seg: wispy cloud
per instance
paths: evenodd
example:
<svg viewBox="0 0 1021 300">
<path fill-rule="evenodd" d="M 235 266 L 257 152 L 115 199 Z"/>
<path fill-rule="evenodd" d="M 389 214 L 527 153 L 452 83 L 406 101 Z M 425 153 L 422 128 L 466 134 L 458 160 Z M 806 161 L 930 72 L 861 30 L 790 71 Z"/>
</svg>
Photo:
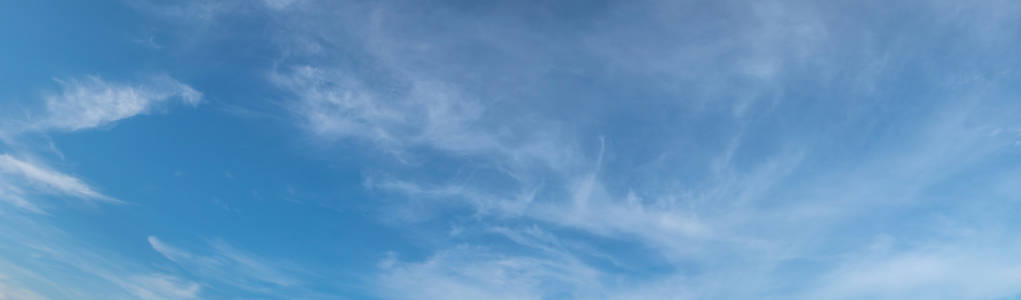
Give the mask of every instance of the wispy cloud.
<svg viewBox="0 0 1021 300">
<path fill-rule="evenodd" d="M 381 263 L 377 287 L 379 295 L 396 298 L 536 298 L 568 296 L 648 299 L 674 297 L 730 299 L 758 298 L 903 297 L 944 285 L 934 297 L 988 298 L 1011 296 L 1016 271 L 965 253 L 971 250 L 929 242 L 942 234 L 927 229 L 905 230 L 900 225 L 929 218 L 980 219 L 987 214 L 959 215 L 979 197 L 941 193 L 968 180 L 967 172 L 990 167 L 992 157 L 1015 152 L 1012 115 L 1019 111 L 1007 86 L 1012 86 L 999 32 L 1015 26 L 991 5 L 972 9 L 936 4 L 878 10 L 869 5 L 764 2 L 755 4 L 645 1 L 572 11 L 569 18 L 555 7 L 513 10 L 382 3 L 365 6 L 282 1 L 274 21 L 287 23 L 280 60 L 269 73 L 270 81 L 285 92 L 286 104 L 299 127 L 322 143 L 351 142 L 391 153 L 403 165 L 367 164 L 365 187 L 405 201 L 384 209 L 383 215 L 458 215 L 438 222 L 489 228 L 525 222 L 544 230 L 532 236 L 512 230 L 493 230 L 523 247 L 543 249 L 539 255 L 468 238 L 430 241 L 426 260 L 404 261 L 392 256 Z M 664 267 L 640 276 L 580 259 L 577 250 L 550 241 L 562 236 L 601 242 L 607 251 L 632 246 L 639 255 L 611 253 L 611 261 L 630 258 Z M 244 260 L 217 251 L 199 257 L 150 238 L 151 246 L 173 261 L 189 265 L 245 265 Z M 910 244 L 880 256 L 856 256 L 873 237 L 890 234 Z M 1006 279 L 987 285 L 948 270 L 984 268 Z M 899 18 L 917 11 L 927 20 Z M 1016 234 L 1007 232 L 988 240 L 999 241 Z M 986 195 L 979 187 L 960 189 Z M 818 292 L 805 282 L 820 283 Z M 600 147 L 589 145 L 600 136 Z M 918 49 L 938 49 L 935 55 Z"/>
<path fill-rule="evenodd" d="M 10 283 L 7 277 L 0 273 L 0 300 L 41 300 L 46 298 L 30 290 L 18 287 L 16 283 Z"/>
<path fill-rule="evenodd" d="M 300 66 L 284 73 L 274 73 L 271 79 L 280 86 L 294 93 L 297 98 L 291 107 L 306 128 L 318 137 L 326 139 L 360 139 L 372 142 L 386 150 L 402 153 L 417 147 L 429 147 L 451 152 L 472 155 L 488 154 L 495 152 L 502 154 L 507 147 L 496 135 L 475 129 L 481 125 L 486 112 L 482 104 L 467 97 L 441 82 L 431 82 L 424 80 L 413 80 L 407 90 L 396 93 L 382 93 L 370 87 L 359 78 L 338 70 L 309 66 Z"/>
<path fill-rule="evenodd" d="M 293 5 L 305 1 L 301 0 L 272 0 L 250 1 L 233 0 L 213 1 L 186 1 L 168 2 L 144 0 L 128 2 L 128 4 L 144 10 L 168 17 L 189 20 L 189 26 L 196 26 L 203 30 L 208 30 L 212 23 L 216 22 L 218 18 L 227 16 L 233 13 L 248 12 L 259 9 L 267 9 L 273 11 L 284 10 Z"/>
<path fill-rule="evenodd" d="M 106 81 L 99 77 L 91 76 L 85 78 L 56 80 L 61 88 L 58 92 L 48 94 L 44 98 L 46 104 L 44 113 L 39 118 L 27 121 L 26 130 L 50 130 L 73 131 L 106 126 L 120 120 L 147 113 L 161 104 L 175 100 L 194 106 L 201 100 L 202 94 L 191 87 L 166 76 L 157 76 L 147 82 L 133 85 Z"/>
<path fill-rule="evenodd" d="M 18 206 L 38 211 L 36 206 L 28 202 L 25 198 L 28 191 L 44 194 L 54 194 L 88 200 L 93 200 L 110 203 L 124 203 L 119 200 L 102 194 L 78 178 L 58 172 L 42 165 L 20 160 L 8 154 L 0 154 L 0 178 L 0 194 L 10 195 L 9 201 Z"/>
<path fill-rule="evenodd" d="M 295 269 L 284 264 L 271 262 L 265 259 L 232 247 L 221 241 L 212 241 L 205 249 L 206 254 L 199 254 L 184 250 L 163 241 L 154 236 L 148 236 L 148 242 L 154 250 L 204 281 L 214 285 L 224 285 L 258 294 L 270 294 L 274 291 L 280 289 L 300 288 L 301 282 Z"/>
<path fill-rule="evenodd" d="M 421 262 L 402 262 L 393 257 L 382 262 L 377 289 L 383 297 L 395 299 L 411 299 L 439 297 L 449 299 L 543 299 L 554 296 L 565 297 L 600 297 L 599 291 L 586 289 L 600 286 L 596 272 L 584 266 L 550 259 L 522 256 L 513 256 L 494 253 L 484 248 L 469 246 L 462 246 L 443 251 Z"/>
<path fill-rule="evenodd" d="M 125 119 L 151 112 L 170 102 L 180 102 L 194 107 L 201 101 L 202 94 L 191 87 L 166 76 L 154 76 L 140 83 L 133 84 L 110 82 L 96 76 L 87 76 L 82 78 L 57 79 L 59 90 L 44 93 L 42 107 L 25 107 L 27 114 L 23 117 L 10 116 L 0 126 L 0 144 L 22 152 L 31 153 L 22 142 L 52 131 L 77 131 L 108 126 Z M 101 193 L 80 179 L 51 168 L 39 160 L 27 160 L 5 153 L 0 155 L 0 194 L 6 202 L 31 211 L 43 212 L 30 194 L 51 194 L 110 203 L 124 203 L 119 200 Z M 46 139 L 47 149 L 63 158 L 63 154 L 56 147 L 51 140 Z"/>
<path fill-rule="evenodd" d="M 64 159 L 63 155 L 50 138 L 45 138 L 43 146 L 32 147 L 34 139 L 54 131 L 70 132 L 108 126 L 122 120 L 153 111 L 166 103 L 177 101 L 193 106 L 201 101 L 201 93 L 167 76 L 156 76 L 137 84 L 108 82 L 94 75 L 81 78 L 57 80 L 58 90 L 44 93 L 41 107 L 25 107 L 25 117 L 6 117 L 0 129 L 0 145 L 6 153 L 0 153 L 0 200 L 33 213 L 50 215 L 45 199 L 57 197 L 112 204 L 127 203 L 103 193 L 83 179 L 58 170 L 34 155 L 36 149 L 44 149 Z M 0 272 L 10 276 L 10 280 L 0 280 L 0 299 L 92 298 L 100 294 L 109 298 L 178 299 L 196 299 L 202 289 L 198 284 L 162 271 L 142 266 L 136 261 L 117 252 L 110 252 L 73 236 L 55 226 L 45 217 L 0 210 L 4 217 L 0 238 L 7 246 L 0 250 Z M 89 279 L 81 283 L 65 281 L 77 277 Z M 36 290 L 20 289 L 12 286 L 32 286 Z"/>
<path fill-rule="evenodd" d="M 840 258 L 839 265 L 820 278 L 817 287 L 806 294 L 806 298 L 823 297 L 835 299 L 859 299 L 864 297 L 887 299 L 909 298 L 950 299 L 999 299 L 1012 297 L 1020 293 L 1021 271 L 1018 260 L 1013 254 L 1019 249 L 1016 242 L 999 238 L 989 239 L 991 235 L 979 233 L 959 236 L 941 241 L 931 241 L 914 245 L 897 245 L 904 242 L 888 236 L 877 239 L 865 249 L 856 254 Z M 988 232 L 996 232 L 987 228 Z"/>
<path fill-rule="evenodd" d="M 201 102 L 202 94 L 189 86 L 167 76 L 152 76 L 141 82 L 132 84 L 107 81 L 97 76 L 56 80 L 60 89 L 44 92 L 42 107 L 25 107 L 27 114 L 23 117 L 10 116 L 0 126 L 0 145 L 11 147 L 15 150 L 27 148 L 22 141 L 53 131 L 77 131 L 109 126 L 119 121 L 151 112 L 171 102 L 180 102 L 193 107 Z M 53 194 L 110 203 L 123 203 L 122 201 L 100 193 L 82 180 L 49 167 L 43 161 L 19 159 L 9 153 L 0 154 L 0 192 L 6 202 L 36 212 L 43 212 L 28 195 L 32 193 Z M 48 149 L 63 158 L 63 154 L 56 147 L 51 140 L 46 140 Z"/>
<path fill-rule="evenodd" d="M 44 211 L 31 202 L 25 199 L 25 191 L 21 188 L 7 181 L 10 180 L 0 180 L 0 198 L 9 204 L 35 213 L 44 213 Z"/>
<path fill-rule="evenodd" d="M 181 279 L 170 275 L 156 273 L 147 275 L 133 276 L 126 278 L 123 287 L 136 297 L 143 299 L 164 299 L 168 300 L 179 299 L 197 299 L 201 288 L 199 284 Z"/>
<path fill-rule="evenodd" d="M 57 228 L 44 219 L 20 215 L 6 215 L 1 222 L 0 241 L 12 247 L 0 247 L 0 286 L 6 286 L 7 290 L 0 289 L 0 293 L 6 293 L 10 299 L 21 299 L 30 295 L 38 296 L 42 299 L 59 299 L 66 298 L 95 299 L 101 296 L 107 298 L 134 298 L 178 300 L 199 298 L 202 287 L 186 279 L 152 267 L 120 252 L 112 252 Z"/>
</svg>

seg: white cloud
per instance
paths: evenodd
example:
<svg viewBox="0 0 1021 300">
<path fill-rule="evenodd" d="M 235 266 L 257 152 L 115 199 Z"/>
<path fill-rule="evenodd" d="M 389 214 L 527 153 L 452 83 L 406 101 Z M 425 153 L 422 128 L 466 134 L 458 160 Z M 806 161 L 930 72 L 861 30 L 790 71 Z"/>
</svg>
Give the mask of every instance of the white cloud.
<svg viewBox="0 0 1021 300">
<path fill-rule="evenodd" d="M 0 200 L 17 207 L 36 213 L 44 213 L 44 211 L 34 204 L 25 199 L 25 191 L 17 186 L 10 183 L 0 177 Z"/>
<path fill-rule="evenodd" d="M 128 277 L 122 285 L 128 292 L 141 299 L 167 300 L 186 299 L 196 299 L 201 289 L 200 285 L 196 283 L 180 279 L 176 277 L 164 274 L 156 273 L 152 274 Z"/>
<path fill-rule="evenodd" d="M 40 193 L 54 194 L 88 200 L 95 200 L 110 203 L 124 203 L 119 200 L 100 193 L 90 186 L 79 179 L 51 169 L 45 166 L 17 159 L 8 154 L 0 154 L 0 195 L 12 195 L 8 200 L 18 206 L 34 210 L 39 210 L 36 206 L 28 202 L 24 197 L 28 190 Z"/>
<path fill-rule="evenodd" d="M 95 76 L 57 80 L 60 89 L 43 94 L 43 106 L 36 112 L 29 108 L 25 118 L 8 118 L 0 130 L 0 144 L 18 149 L 25 148 L 21 141 L 30 139 L 29 134 L 51 131 L 76 131 L 107 126 L 124 119 L 151 112 L 170 102 L 179 102 L 193 106 L 201 101 L 202 95 L 191 87 L 166 76 L 154 76 L 141 83 L 129 84 L 109 82 Z M 48 167 L 43 162 L 20 159 L 8 154 L 0 154 L 0 195 L 3 201 L 24 209 L 39 213 L 44 212 L 29 194 L 33 193 L 52 194 L 111 203 L 123 203 L 121 201 L 100 193 L 80 179 Z M 48 141 L 48 149 L 63 159 L 63 155 L 52 142 Z"/>
<path fill-rule="evenodd" d="M 4 275 L 0 273 L 0 300 L 41 300 L 46 298 L 30 290 L 18 286 L 16 282 L 12 282 Z"/>
<path fill-rule="evenodd" d="M 471 206 L 484 223 L 525 220 L 579 230 L 587 234 L 632 242 L 655 249 L 653 256 L 691 263 L 699 258 L 725 256 L 717 249 L 741 248 L 753 243 L 729 226 L 745 209 L 734 212 L 727 210 L 751 202 L 788 176 L 801 160 L 801 153 L 783 154 L 749 170 L 728 169 L 706 187 L 655 192 L 641 191 L 621 194 L 604 186 L 619 174 L 601 174 L 601 153 L 593 165 L 587 152 L 576 145 L 578 140 L 592 139 L 600 133 L 561 131 L 551 112 L 532 110 L 520 115 L 520 107 L 543 106 L 544 102 L 504 95 L 519 87 L 494 81 L 476 85 L 463 83 L 459 67 L 483 74 L 467 72 L 491 81 L 517 76 L 541 76 L 545 70 L 533 70 L 514 64 L 491 75 L 465 66 L 448 66 L 442 63 L 464 40 L 475 46 L 495 48 L 499 58 L 517 62 L 518 57 L 500 50 L 530 57 L 527 62 L 555 65 L 557 58 L 539 49 L 522 49 L 503 38 L 545 39 L 544 35 L 482 28 L 480 32 L 499 32 L 500 39 L 491 39 L 470 33 L 445 35 L 421 41 L 389 23 L 396 12 L 376 11 L 367 34 L 370 52 L 382 73 L 392 72 L 396 84 L 381 87 L 333 66 L 300 66 L 271 74 L 273 82 L 294 94 L 293 110 L 303 128 L 317 137 L 329 141 L 338 139 L 370 142 L 390 152 L 399 154 L 425 148 L 466 159 L 470 167 L 496 168 L 519 186 L 511 191 L 490 191 L 470 180 L 449 182 L 418 178 L 367 178 L 365 186 L 373 189 L 394 191 L 409 201 L 394 206 L 386 214 L 413 219 L 447 207 L 423 200 L 451 200 Z M 404 284 L 405 289 L 427 294 L 449 290 L 472 297 L 502 297 L 537 298 L 544 294 L 530 285 L 531 276 L 549 276 L 546 265 L 531 258 L 491 253 L 477 257 L 461 249 L 464 262 L 444 250 L 422 263 L 390 263 L 382 282 Z M 617 61 L 616 69 L 636 66 L 671 80 L 664 85 L 687 81 L 702 89 L 703 83 L 675 74 L 692 68 L 686 62 L 717 75 L 722 72 L 712 65 L 721 55 L 707 48 L 693 57 L 689 48 L 679 46 L 654 57 L 637 57 L 625 51 L 645 51 L 661 41 L 616 42 L 640 34 L 602 31 L 590 41 L 595 45 L 610 40 L 614 47 L 593 47 L 595 55 Z M 768 16 L 770 25 L 776 25 L 738 41 L 741 51 L 750 53 L 748 62 L 725 68 L 734 69 L 767 85 L 780 77 L 785 62 L 804 58 L 790 58 L 783 49 L 804 36 L 815 39 L 826 33 L 814 20 L 803 20 L 806 24 L 780 24 L 782 16 Z M 518 288 L 499 290 L 482 275 L 463 275 L 474 272 L 492 274 L 532 274 L 499 279 L 513 284 Z M 584 111 L 590 102 L 565 100 L 559 107 L 568 118 L 573 111 Z M 656 287 L 656 296 L 679 292 L 668 282 Z M 809 55 L 815 50 L 811 44 L 798 44 L 799 55 Z M 731 46 L 729 39 L 721 39 L 719 49 Z M 649 181 L 668 182 L 671 178 L 645 178 Z M 759 51 L 761 43 L 768 42 L 773 48 Z M 663 63 L 663 56 L 678 61 Z M 619 49 L 631 45 L 642 49 Z M 514 266 L 499 263 L 510 260 Z"/>
<path fill-rule="evenodd" d="M 31 141 L 49 131 L 76 131 L 111 125 L 115 122 L 162 108 L 165 103 L 178 102 L 193 106 L 201 101 L 201 94 L 190 87 L 166 76 L 157 76 L 136 84 L 113 83 L 94 76 L 57 81 L 59 89 L 43 95 L 41 107 L 26 108 L 24 118 L 5 118 L 0 133 L 0 201 L 36 214 L 49 214 L 41 200 L 51 196 L 74 198 L 91 202 L 120 204 L 124 202 L 101 192 L 81 178 L 62 172 L 34 156 L 33 150 L 44 148 L 63 160 L 64 156 L 47 137 L 45 147 L 32 147 Z M 0 233 L 0 243 L 17 247 L 0 247 L 0 271 L 11 277 L 10 281 L 0 278 L 0 299 L 84 298 L 101 296 L 113 299 L 126 298 L 159 299 L 193 299 L 198 297 L 201 287 L 195 283 L 170 274 L 134 264 L 131 259 L 111 253 L 77 239 L 37 215 L 27 215 L 0 210 L 3 215 Z M 34 292 L 13 285 L 22 283 L 35 288 Z"/>
<path fill-rule="evenodd" d="M 201 93 L 192 88 L 169 77 L 163 76 L 156 77 L 146 83 L 133 85 L 109 82 L 95 76 L 89 76 L 84 78 L 59 80 L 60 90 L 45 97 L 46 109 L 44 115 L 39 119 L 29 121 L 28 130 L 53 130 L 74 131 L 105 126 L 120 120 L 147 113 L 160 104 L 176 100 L 192 106 L 198 104 L 202 97 Z"/>
<path fill-rule="evenodd" d="M 312 62 L 340 51 L 366 44 L 350 56 L 366 55 L 368 67 L 349 68 L 341 64 L 284 65 L 270 80 L 293 95 L 292 110 L 302 127 L 320 139 L 367 141 L 399 157 L 426 149 L 453 156 L 468 169 L 479 166 L 501 170 L 516 186 L 494 192 L 478 181 L 414 177 L 366 179 L 365 187 L 396 192 L 411 203 L 446 198 L 472 207 L 480 224 L 534 220 L 554 233 L 565 228 L 642 247 L 653 261 L 679 269 L 633 291 L 632 298 L 665 298 L 678 293 L 696 298 L 745 298 L 769 292 L 795 294 L 805 289 L 813 274 L 830 273 L 825 289 L 813 298 L 910 295 L 931 290 L 965 299 L 1010 295 L 1015 270 L 970 256 L 964 250 L 921 250 L 834 266 L 832 259 L 859 250 L 853 244 L 861 233 L 900 227 L 920 213 L 920 204 L 936 202 L 922 192 L 1002 151 L 1008 140 L 980 136 L 989 129 L 1007 127 L 1010 117 L 990 118 L 990 111 L 974 112 L 967 108 L 989 103 L 1012 116 L 1017 107 L 1002 108 L 999 102 L 1014 95 L 987 95 L 994 84 L 976 82 L 951 67 L 947 82 L 981 91 L 942 90 L 943 81 L 899 73 L 895 63 L 925 65 L 926 76 L 941 76 L 908 46 L 930 36 L 909 34 L 913 21 L 891 32 L 859 26 L 860 11 L 845 11 L 837 6 L 779 2 L 692 8 L 683 2 L 653 1 L 626 4 L 629 8 L 594 12 L 596 21 L 579 19 L 584 38 L 577 41 L 518 26 L 497 26 L 514 15 L 478 20 L 435 10 L 427 22 L 415 9 L 392 9 L 385 4 L 354 9 L 347 19 L 330 13 L 328 22 L 302 13 L 276 19 L 308 32 L 287 31 L 284 45 L 311 43 Z M 538 282 L 547 281 L 582 290 L 604 285 L 598 281 L 573 282 L 562 278 L 585 273 L 544 258 L 471 247 L 439 250 L 424 262 L 385 261 L 378 288 L 391 297 L 537 298 L 546 295 Z M 612 148 L 619 157 L 675 154 L 702 150 L 722 152 L 707 166 L 651 159 L 663 172 L 640 172 L 639 165 L 605 169 L 598 158 L 594 167 L 577 141 L 600 135 L 609 127 L 625 131 L 607 139 L 640 137 Z M 555 84 L 571 84 L 545 75 L 552 70 L 594 82 L 584 87 L 632 85 L 624 91 L 646 90 L 650 93 L 573 101 L 594 94 L 572 85 L 563 91 L 534 82 L 549 79 Z M 936 15 L 953 11 L 950 28 L 939 22 L 938 30 L 975 27 L 984 42 L 997 42 L 1005 25 L 980 19 L 991 11 L 960 13 L 956 7 Z M 685 106 L 725 104 L 733 120 L 698 109 L 658 111 L 662 106 L 642 107 L 645 96 Z M 968 266 L 990 269 L 1008 279 L 987 285 L 948 270 L 963 269 L 972 275 L 980 273 Z M 613 126 L 557 130 L 557 117 L 578 124 L 616 122 Z M 684 131 L 686 125 L 706 132 L 673 134 L 645 133 L 660 126 Z M 429 203 L 397 208 L 416 213 L 447 208 Z M 674 115 L 653 125 L 628 123 L 662 113 Z M 903 100 L 921 88 L 951 94 Z M 896 97 L 879 95 L 885 84 L 882 79 L 894 79 Z M 727 18 L 697 18 L 690 11 L 722 12 Z M 809 264 L 808 273 L 792 275 L 788 264 Z M 713 137 L 731 134 L 725 147 L 713 147 Z M 659 139 L 685 141 L 642 150 Z M 790 101 L 784 105 L 754 105 L 762 100 Z M 188 256 L 163 247 L 168 258 Z M 594 56 L 578 65 L 558 62 Z M 643 114 L 617 119 L 635 107 Z M 686 122 L 687 117 L 713 119 L 707 123 Z M 951 46 L 946 53 L 973 54 Z M 463 61 L 466 48 L 477 65 Z M 964 205 L 940 202 L 949 211 Z M 870 143 L 853 144 L 843 138 L 856 138 Z M 604 67 L 616 75 L 599 78 Z M 866 148 L 833 149 L 833 144 Z M 579 65 L 594 62 L 599 68 L 587 69 Z M 741 127 L 733 133 L 716 127 Z M 659 189 L 627 186 L 634 182 Z M 637 9 L 648 18 L 633 18 Z M 846 132 L 867 131 L 866 137 Z M 910 113 L 887 113 L 901 108 Z M 923 69 L 904 69 L 913 75 Z M 350 70 L 367 71 L 364 77 Z M 381 172 L 402 174 L 400 169 Z"/>
<path fill-rule="evenodd" d="M 278 10 L 285 9 L 290 6 L 294 4 L 299 0 L 263 0 L 264 4 L 268 7 L 272 9 Z"/>
<path fill-rule="evenodd" d="M 844 258 L 840 264 L 824 276 L 817 288 L 811 291 L 806 298 L 849 299 L 897 299 L 914 298 L 937 299 L 999 299 L 1008 298 L 1021 294 L 1021 263 L 1015 254 L 1019 250 L 1015 241 L 982 240 L 971 236 L 945 241 L 921 244 L 907 249 L 876 249 L 861 251 L 857 254 Z"/>
<path fill-rule="evenodd" d="M 497 158 L 504 171 L 514 174 L 535 167 L 562 170 L 580 162 L 574 154 L 573 141 L 561 134 L 558 124 L 537 119 L 515 120 L 494 109 L 485 101 L 460 92 L 459 87 L 440 80 L 422 79 L 420 74 L 407 74 L 402 79 L 410 85 L 397 91 L 382 91 L 339 69 L 308 66 L 297 66 L 285 72 L 271 73 L 271 81 L 295 95 L 290 107 L 302 127 L 321 140 L 367 141 L 403 160 L 417 149 L 429 148 L 460 156 L 475 156 Z M 508 118 L 515 126 L 495 125 L 494 118 Z"/>
<path fill-rule="evenodd" d="M 612 258 L 575 241 L 565 241 L 537 226 L 518 229 L 503 227 L 491 228 L 485 232 L 502 236 L 525 248 L 514 251 L 503 251 L 482 246 L 461 245 L 437 251 L 434 255 L 420 262 L 400 261 L 393 252 L 380 262 L 375 284 L 377 293 L 383 297 L 394 299 L 413 299 L 435 297 L 450 299 L 543 299 L 557 298 L 578 299 L 698 299 L 699 287 L 690 280 L 680 276 L 637 279 L 604 270 L 591 264 L 595 260 Z"/>
<path fill-rule="evenodd" d="M 14 287 L 24 288 L 31 287 L 35 295 L 43 299 L 88 299 L 98 297 L 113 299 L 129 298 L 178 300 L 198 298 L 202 288 L 195 283 L 164 271 L 153 270 L 150 265 L 94 245 L 58 228 L 35 216 L 9 215 L 0 220 L 0 242 L 6 245 L 17 245 L 17 247 L 0 247 L 0 291 L 13 299 L 25 299 Z"/>
<path fill-rule="evenodd" d="M 381 263 L 381 272 L 378 276 L 377 289 L 383 297 L 393 299 L 415 299 L 432 298 L 455 299 L 545 299 L 551 297 L 599 298 L 600 291 L 585 288 L 594 288 L 599 286 L 596 272 L 584 266 L 558 260 L 520 256 L 511 256 L 493 253 L 484 248 L 465 246 L 461 246 L 438 253 L 422 262 L 401 262 L 392 257 Z"/>
<path fill-rule="evenodd" d="M 524 219 L 577 229 L 599 236 L 629 240 L 633 239 L 657 250 L 657 254 L 672 259 L 691 258 L 717 254 L 703 245 L 712 243 L 729 245 L 734 248 L 746 247 L 756 242 L 753 236 L 735 227 L 748 211 L 742 207 L 787 178 L 804 157 L 800 152 L 780 154 L 745 172 L 734 172 L 728 162 L 724 162 L 713 181 L 702 190 L 660 194 L 644 197 L 632 190 L 623 195 L 612 194 L 603 183 L 613 174 L 601 174 L 601 154 L 589 168 L 572 173 L 557 174 L 564 183 L 562 197 L 551 197 L 547 194 L 536 194 L 542 189 L 558 191 L 562 187 L 526 186 L 515 193 L 494 193 L 468 184 L 458 183 L 433 185 L 391 178 L 369 178 L 365 183 L 366 188 L 392 192 L 412 201 L 433 200 L 449 202 L 428 202 L 424 205 L 392 208 L 399 211 L 406 208 L 410 212 L 401 212 L 401 216 L 412 216 L 407 220 L 417 220 L 413 213 L 426 214 L 428 210 L 444 209 L 443 203 L 462 203 L 471 207 L 481 216 L 502 219 Z M 724 211 L 717 207 L 730 207 Z"/>
<path fill-rule="evenodd" d="M 297 97 L 294 110 L 307 128 L 316 135 L 325 138 L 358 138 L 375 142 L 392 151 L 401 151 L 408 147 L 428 146 L 447 151 L 466 153 L 476 153 L 494 150 L 503 146 L 492 136 L 472 129 L 480 120 L 484 112 L 480 104 L 465 98 L 440 82 L 414 81 L 407 95 L 385 95 L 366 87 L 359 80 L 339 71 L 305 66 L 294 68 L 289 74 L 273 74 L 272 79 L 280 86 L 294 92 Z"/>
<path fill-rule="evenodd" d="M 151 247 L 166 258 L 199 277 L 211 283 L 228 285 L 257 293 L 266 293 L 281 288 L 300 288 L 300 282 L 294 269 L 234 248 L 222 242 L 212 242 L 208 250 L 209 254 L 198 254 L 184 250 L 166 243 L 154 236 L 149 236 L 148 241 Z"/>
<path fill-rule="evenodd" d="M 259 1 L 229 0 L 214 1 L 196 0 L 175 1 L 171 2 L 147 0 L 130 1 L 127 5 L 162 16 L 186 21 L 184 25 L 190 26 L 192 30 L 185 30 L 185 33 L 200 34 L 207 33 L 219 19 L 232 14 L 263 10 L 274 11 L 281 11 L 306 1 L 298 0 L 263 0 Z"/>
<path fill-rule="evenodd" d="M 807 155 L 803 150 L 780 154 L 759 163 L 755 168 L 736 169 L 732 150 L 722 153 L 713 166 L 713 180 L 702 186 L 673 194 L 653 194 L 650 200 L 633 191 L 625 196 L 611 194 L 604 185 L 612 174 L 600 174 L 598 159 L 593 170 L 564 175 L 566 194 L 559 199 L 536 199 L 535 195 L 519 198 L 462 183 L 436 185 L 407 180 L 369 178 L 367 188 L 395 192 L 412 201 L 433 200 L 455 200 L 473 207 L 485 224 L 517 217 L 575 229 L 655 248 L 654 255 L 666 257 L 665 265 L 692 264 L 708 266 L 709 272 L 681 272 L 640 285 L 606 290 L 614 297 L 637 299 L 654 299 L 680 292 L 695 298 L 743 298 L 764 294 L 779 298 L 817 299 L 902 298 L 912 295 L 927 295 L 937 299 L 990 299 L 1013 295 L 1019 273 L 1012 260 L 998 250 L 989 254 L 980 248 L 947 248 L 956 245 L 981 244 L 965 239 L 918 250 L 904 251 L 886 256 L 856 258 L 843 264 L 836 259 L 860 251 L 856 246 L 833 253 L 827 241 L 842 241 L 841 232 L 858 232 L 860 226 L 846 227 L 861 222 L 883 222 L 892 228 L 902 220 L 895 217 L 875 218 L 875 212 L 921 219 L 917 214 L 935 199 L 921 197 L 921 193 L 961 171 L 989 159 L 990 154 L 1010 148 L 1015 137 L 988 133 L 990 128 L 1000 128 L 1011 122 L 1004 116 L 968 108 L 974 104 L 951 105 L 919 124 L 915 139 L 890 146 L 880 155 L 863 158 L 852 167 L 828 169 L 805 179 L 795 172 Z M 486 266 L 486 261 L 447 262 L 442 251 L 436 257 L 396 273 L 398 278 L 412 278 L 418 272 L 438 273 L 431 277 L 445 280 L 435 284 L 478 294 L 489 292 L 485 282 L 445 274 L 453 271 L 438 267 L 458 264 Z M 776 275 L 792 261 L 821 257 L 830 257 L 812 265 L 816 269 L 778 279 Z M 812 290 L 814 271 L 828 274 L 824 287 Z M 912 241 L 940 234 L 929 229 L 905 238 Z M 737 290 L 721 282 L 740 278 L 744 285 Z M 785 198 L 768 197 L 779 186 L 788 190 Z M 429 204 L 410 209 L 443 209 L 441 205 Z M 964 203 L 989 203 L 974 198 Z M 963 209 L 967 204 L 943 204 Z M 999 232 L 991 240 L 1011 235 Z M 1014 249 L 1009 244 L 991 248 Z M 542 266 L 520 264 L 541 270 Z M 998 208 L 1007 204 L 988 204 Z"/>
<path fill-rule="evenodd" d="M 192 255 L 189 253 L 171 246 L 164 243 L 154 236 L 148 236 L 147 239 L 148 242 L 153 249 L 168 259 L 175 262 L 183 262 L 192 259 Z"/>
</svg>

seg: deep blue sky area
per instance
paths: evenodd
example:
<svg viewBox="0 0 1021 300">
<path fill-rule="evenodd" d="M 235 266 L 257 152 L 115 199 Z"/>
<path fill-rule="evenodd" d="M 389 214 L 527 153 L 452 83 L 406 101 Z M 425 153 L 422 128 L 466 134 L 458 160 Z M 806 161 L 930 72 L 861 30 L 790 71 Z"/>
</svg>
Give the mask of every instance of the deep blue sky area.
<svg viewBox="0 0 1021 300">
<path fill-rule="evenodd" d="M 1021 73 L 1021 5 L 1008 1 L 887 3 L 882 1 L 342 1 L 296 0 L 68 1 L 0 1 L 0 299 L 1021 299 L 1021 187 Z"/>
</svg>

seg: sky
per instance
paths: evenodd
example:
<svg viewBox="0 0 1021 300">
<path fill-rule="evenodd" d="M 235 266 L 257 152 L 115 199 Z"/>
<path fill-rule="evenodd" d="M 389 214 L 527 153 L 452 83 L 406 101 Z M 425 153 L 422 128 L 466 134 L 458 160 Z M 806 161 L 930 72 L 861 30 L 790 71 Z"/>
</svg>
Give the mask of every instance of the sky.
<svg viewBox="0 0 1021 300">
<path fill-rule="evenodd" d="M 1021 68 L 1021 1 L 736 1 L 646 0 L 624 1 L 181 0 L 75 1 L 0 1 L 0 289 L 3 299 L 1021 299 Z"/>
</svg>

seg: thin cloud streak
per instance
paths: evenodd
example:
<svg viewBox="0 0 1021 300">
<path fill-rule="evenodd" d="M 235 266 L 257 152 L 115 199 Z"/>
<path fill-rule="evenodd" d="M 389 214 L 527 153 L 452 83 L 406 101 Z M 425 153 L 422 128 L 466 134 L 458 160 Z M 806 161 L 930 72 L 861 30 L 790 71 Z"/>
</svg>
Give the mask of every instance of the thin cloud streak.
<svg viewBox="0 0 1021 300">
<path fill-rule="evenodd" d="M 20 203 L 25 201 L 23 197 L 25 188 L 42 193 L 52 193 L 87 200 L 94 200 L 102 202 L 117 204 L 123 204 L 123 201 L 105 195 L 98 192 L 93 188 L 79 179 L 50 169 L 45 166 L 35 164 L 15 158 L 8 154 L 0 154 L 0 173 L 4 174 L 2 184 L 8 186 L 5 190 L 0 185 L 0 192 L 15 194 Z M 14 182 L 26 182 L 26 188 L 17 187 Z M 28 204 L 23 204 L 29 207 L 35 207 Z"/>
<path fill-rule="evenodd" d="M 299 277 L 305 272 L 283 264 L 271 262 L 266 259 L 235 248 L 221 241 L 212 241 L 202 254 L 182 249 L 167 243 L 154 236 L 146 238 L 152 249 L 203 281 L 216 287 L 223 286 L 238 288 L 259 295 L 275 295 L 279 293 L 296 292 L 300 294 L 302 290 L 302 282 Z"/>
</svg>

